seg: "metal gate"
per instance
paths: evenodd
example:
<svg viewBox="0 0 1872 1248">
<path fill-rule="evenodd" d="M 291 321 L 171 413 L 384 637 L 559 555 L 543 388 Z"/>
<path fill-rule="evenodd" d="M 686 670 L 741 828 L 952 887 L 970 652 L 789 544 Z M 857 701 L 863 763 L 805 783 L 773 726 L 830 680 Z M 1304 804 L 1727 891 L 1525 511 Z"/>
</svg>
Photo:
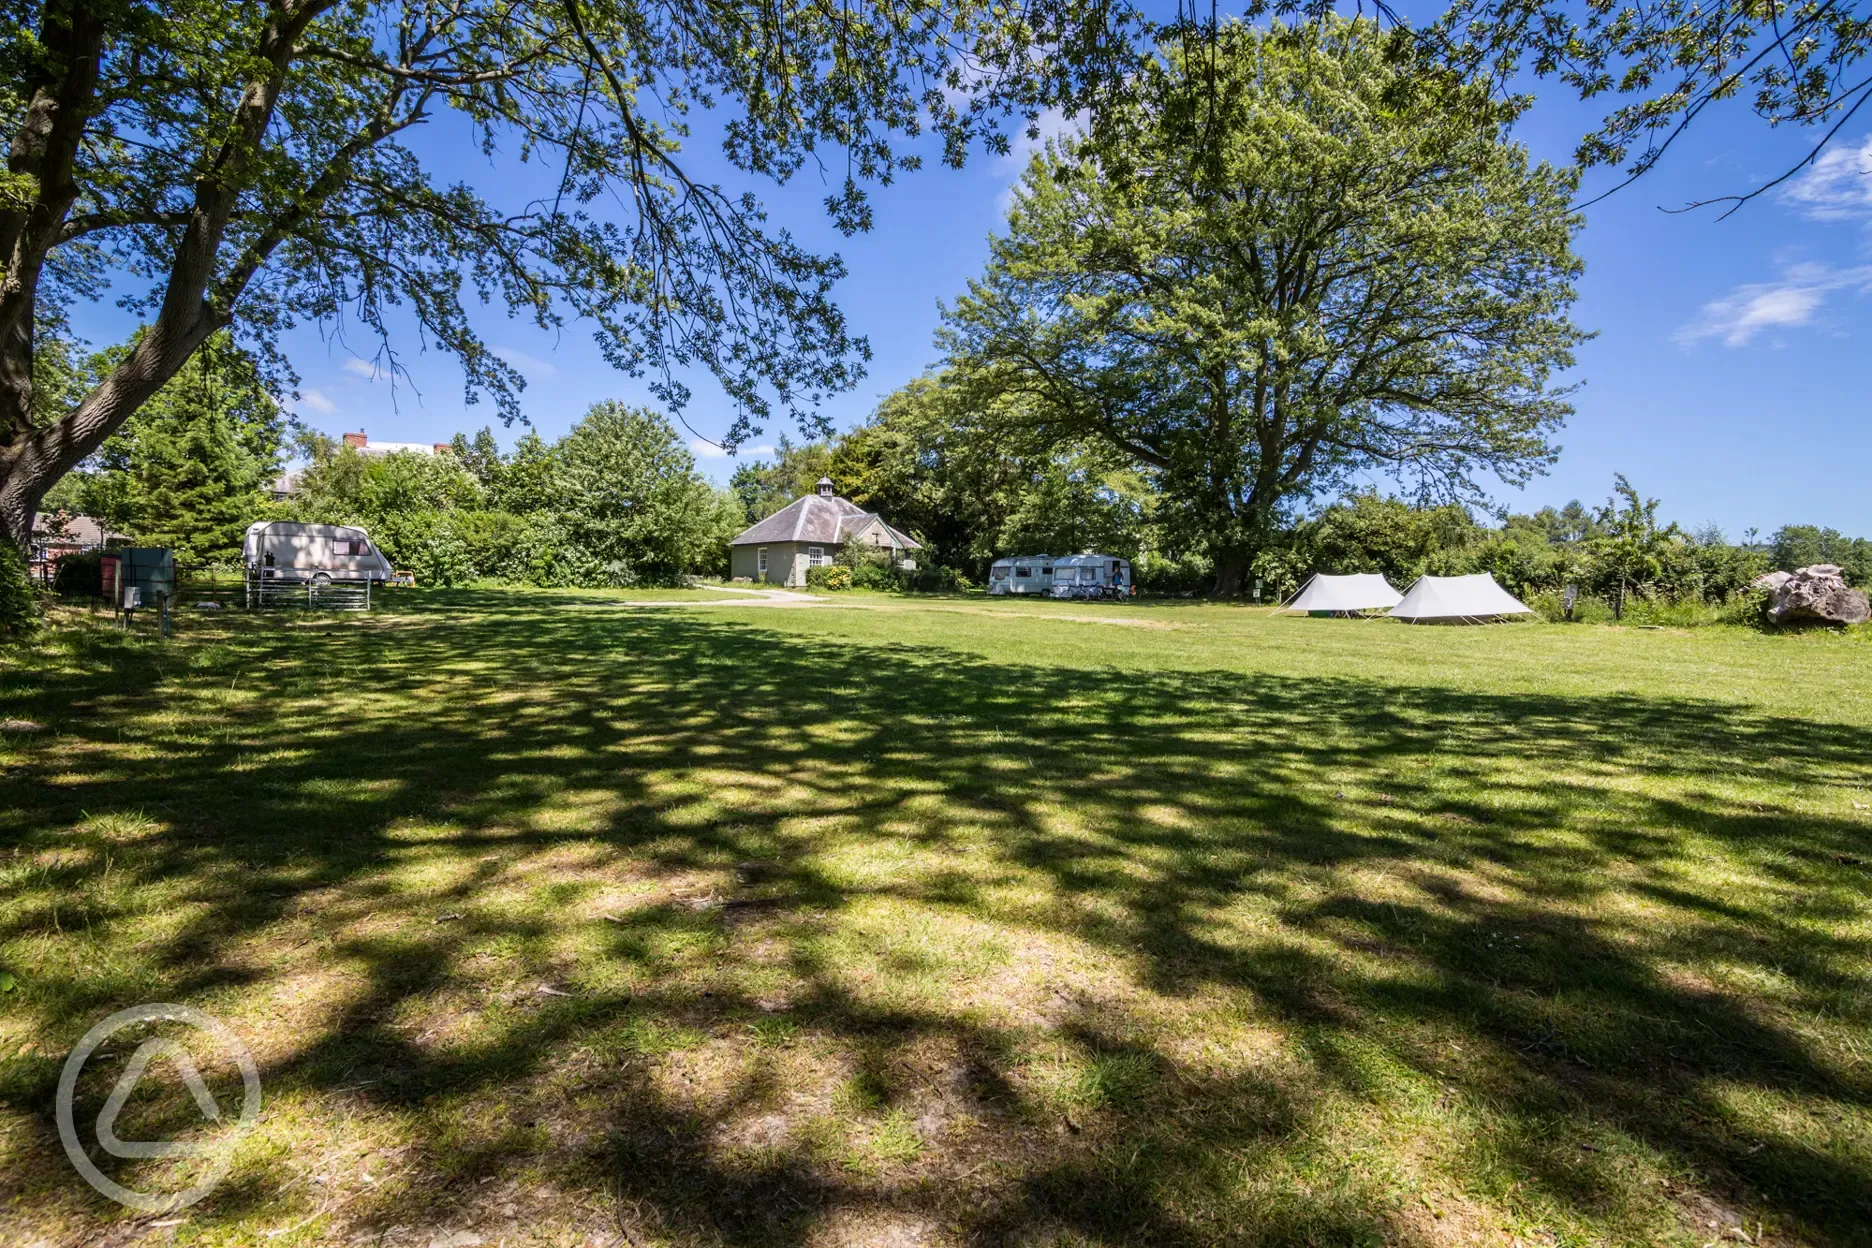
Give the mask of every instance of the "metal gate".
<svg viewBox="0 0 1872 1248">
<path fill-rule="evenodd" d="M 282 609 L 364 611 L 369 610 L 372 584 L 369 580 L 357 581 L 337 581 L 317 579 L 302 581 L 283 581 L 258 575 L 258 570 L 249 569 L 245 580 L 246 604 L 249 609 Z"/>
</svg>

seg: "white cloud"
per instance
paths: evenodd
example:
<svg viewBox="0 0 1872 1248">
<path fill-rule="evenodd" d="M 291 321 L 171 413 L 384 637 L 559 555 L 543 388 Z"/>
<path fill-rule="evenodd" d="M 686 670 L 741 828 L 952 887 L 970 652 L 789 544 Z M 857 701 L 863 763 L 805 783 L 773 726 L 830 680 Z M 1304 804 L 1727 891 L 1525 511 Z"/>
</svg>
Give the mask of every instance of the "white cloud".
<svg viewBox="0 0 1872 1248">
<path fill-rule="evenodd" d="M 698 458 L 716 459 L 729 457 L 729 452 L 716 443 L 699 438 L 690 440 L 689 447 Z M 738 458 L 747 459 L 774 455 L 778 452 L 773 445 L 742 445 L 736 453 Z"/>
<path fill-rule="evenodd" d="M 310 389 L 299 392 L 299 401 L 306 407 L 315 412 L 323 414 L 330 414 L 336 410 L 336 405 L 325 395 L 320 390 Z"/>
<path fill-rule="evenodd" d="M 522 373 L 531 376 L 549 379 L 557 375 L 558 370 L 552 363 L 513 348 L 497 346 L 489 349 L 491 354 Z"/>
<path fill-rule="evenodd" d="M 384 374 L 378 364 L 355 357 L 351 357 L 345 360 L 342 366 L 345 372 L 372 381 L 377 380 Z"/>
<path fill-rule="evenodd" d="M 1787 185 L 1783 198 L 1798 206 L 1810 219 L 1826 221 L 1850 220 L 1862 217 L 1872 219 L 1872 134 L 1868 134 L 1859 144 L 1834 143 L 1823 150 L 1805 173 Z"/>
<path fill-rule="evenodd" d="M 1830 295 L 1844 290 L 1861 295 L 1872 290 L 1872 265 L 1837 270 L 1816 264 L 1794 265 L 1780 281 L 1740 285 L 1727 295 L 1705 304 L 1697 320 L 1678 329 L 1672 338 L 1686 348 L 1713 337 L 1732 349 L 1746 346 L 1762 331 L 1813 325 Z"/>
</svg>

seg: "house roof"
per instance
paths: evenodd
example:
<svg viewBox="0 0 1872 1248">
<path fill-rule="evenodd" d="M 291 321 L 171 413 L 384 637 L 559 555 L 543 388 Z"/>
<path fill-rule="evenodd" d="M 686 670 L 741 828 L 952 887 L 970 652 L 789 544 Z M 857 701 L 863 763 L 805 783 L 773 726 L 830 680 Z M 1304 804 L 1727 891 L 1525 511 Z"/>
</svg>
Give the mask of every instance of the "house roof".
<svg viewBox="0 0 1872 1248">
<path fill-rule="evenodd" d="M 913 550 L 922 548 L 922 544 L 886 522 L 876 513 L 865 513 L 856 517 L 849 517 L 842 522 L 841 530 L 843 534 L 849 535 L 861 532 L 873 520 L 891 536 L 899 548 Z"/>
<path fill-rule="evenodd" d="M 36 540 L 58 545 L 71 544 L 86 546 L 101 546 L 110 536 L 117 536 L 93 517 L 61 513 L 36 513 L 33 522 L 33 534 Z"/>
<path fill-rule="evenodd" d="M 876 519 L 903 549 L 921 549 L 921 544 L 891 527 L 876 515 L 841 497 L 815 494 L 802 497 L 745 530 L 731 541 L 731 545 L 795 542 L 829 545 L 842 545 L 851 534 L 862 530 Z"/>
</svg>

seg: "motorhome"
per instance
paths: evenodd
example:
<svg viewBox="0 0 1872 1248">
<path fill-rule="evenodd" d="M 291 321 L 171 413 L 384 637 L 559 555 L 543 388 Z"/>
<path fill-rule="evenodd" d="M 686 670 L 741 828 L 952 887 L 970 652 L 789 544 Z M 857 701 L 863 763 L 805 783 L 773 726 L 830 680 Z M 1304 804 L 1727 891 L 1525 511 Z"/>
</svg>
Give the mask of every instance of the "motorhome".
<svg viewBox="0 0 1872 1248">
<path fill-rule="evenodd" d="M 395 574 L 391 564 L 361 527 L 283 521 L 261 521 L 247 527 L 243 544 L 243 561 L 250 577 L 278 584 L 353 582 L 386 583 Z"/>
</svg>

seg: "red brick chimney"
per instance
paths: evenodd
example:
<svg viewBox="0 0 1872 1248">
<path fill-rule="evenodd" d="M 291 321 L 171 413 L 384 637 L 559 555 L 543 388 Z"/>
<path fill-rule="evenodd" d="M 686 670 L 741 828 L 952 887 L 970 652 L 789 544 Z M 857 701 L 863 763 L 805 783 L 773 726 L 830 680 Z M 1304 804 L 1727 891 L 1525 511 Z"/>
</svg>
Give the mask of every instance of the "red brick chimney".
<svg viewBox="0 0 1872 1248">
<path fill-rule="evenodd" d="M 448 443 L 432 443 L 433 450 L 437 455 L 451 453 L 453 449 L 452 444 Z"/>
<path fill-rule="evenodd" d="M 365 431 L 361 431 L 354 433 L 343 433 L 342 439 L 345 446 L 361 449 L 368 445 L 368 440 Z"/>
</svg>

